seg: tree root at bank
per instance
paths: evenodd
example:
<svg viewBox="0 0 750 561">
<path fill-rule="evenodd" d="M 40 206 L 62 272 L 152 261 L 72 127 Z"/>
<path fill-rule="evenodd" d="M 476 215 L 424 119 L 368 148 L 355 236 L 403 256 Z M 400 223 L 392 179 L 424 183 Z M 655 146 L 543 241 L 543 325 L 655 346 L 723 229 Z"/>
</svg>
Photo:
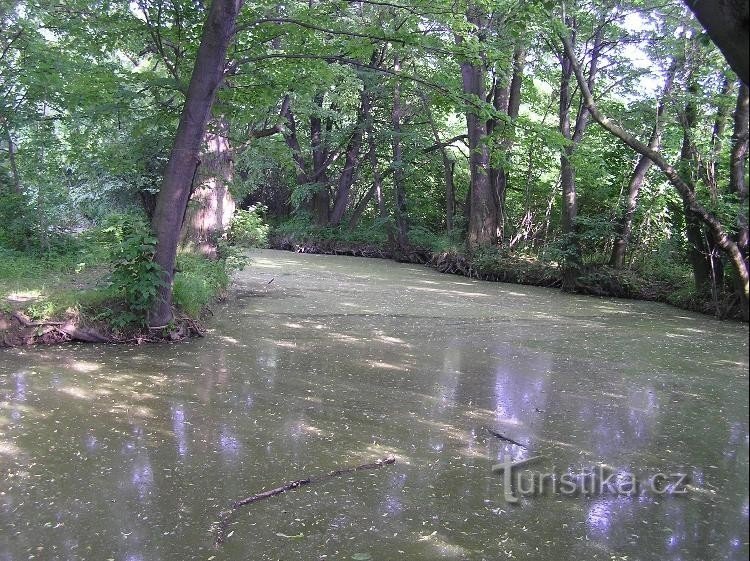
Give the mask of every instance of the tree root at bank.
<svg viewBox="0 0 750 561">
<path fill-rule="evenodd" d="M 48 320 L 34 321 L 19 310 L 7 313 L 0 312 L 0 347 L 17 347 L 41 344 L 57 344 L 69 342 L 100 343 L 129 343 L 139 344 L 151 342 L 177 341 L 194 336 L 204 336 L 205 329 L 195 319 L 184 317 L 175 319 L 174 323 L 167 328 L 157 330 L 136 328 L 125 331 L 116 331 L 107 324 L 100 321 L 94 325 L 84 325 L 79 313 L 71 313 L 59 321 Z"/>
<path fill-rule="evenodd" d="M 392 455 L 371 463 L 331 471 L 322 475 L 295 480 L 278 487 L 258 493 L 234 502 L 229 509 L 221 512 L 218 521 L 213 525 L 214 541 L 214 546 L 218 547 L 224 542 L 227 536 L 226 530 L 234 513 L 240 508 L 281 494 L 310 484 L 361 471 L 369 471 L 389 465 L 395 464 L 396 460 Z"/>
</svg>

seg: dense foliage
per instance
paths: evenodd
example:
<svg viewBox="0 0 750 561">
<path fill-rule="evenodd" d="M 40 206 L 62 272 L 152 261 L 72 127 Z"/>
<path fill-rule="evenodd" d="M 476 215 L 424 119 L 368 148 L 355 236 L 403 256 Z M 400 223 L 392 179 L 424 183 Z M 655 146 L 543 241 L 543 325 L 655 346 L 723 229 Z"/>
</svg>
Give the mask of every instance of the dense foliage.
<svg viewBox="0 0 750 561">
<path fill-rule="evenodd" d="M 222 260 L 226 243 L 250 246 L 332 240 L 352 244 L 371 244 L 405 260 L 417 250 L 459 256 L 485 271 L 521 268 L 508 278 L 557 285 L 569 290 L 641 296 L 652 294 L 681 305 L 732 315 L 742 312 L 742 267 L 730 256 L 733 243 L 747 265 L 747 91 L 681 2 L 575 0 L 567 3 L 504 0 L 365 2 L 246 2 L 239 15 L 192 186 L 181 237 L 182 247 L 207 257 L 200 263 L 187 254 L 179 258 L 174 279 L 175 303 L 195 316 L 229 280 L 210 261 Z M 198 49 L 207 6 L 182 0 L 65 0 L 53 4 L 6 0 L 0 1 L 0 250 L 9 260 L 31 255 L 53 268 L 79 251 L 81 242 L 90 231 L 117 233 L 119 249 L 96 260 L 110 271 L 110 289 L 123 299 L 127 322 L 144 322 L 161 277 L 152 259 L 156 241 L 146 222 L 152 217 Z M 689 192 L 685 194 L 652 162 L 599 126 L 581 91 L 577 69 L 601 112 L 677 169 Z M 111 214 L 140 212 L 147 219 L 113 231 Z"/>
</svg>

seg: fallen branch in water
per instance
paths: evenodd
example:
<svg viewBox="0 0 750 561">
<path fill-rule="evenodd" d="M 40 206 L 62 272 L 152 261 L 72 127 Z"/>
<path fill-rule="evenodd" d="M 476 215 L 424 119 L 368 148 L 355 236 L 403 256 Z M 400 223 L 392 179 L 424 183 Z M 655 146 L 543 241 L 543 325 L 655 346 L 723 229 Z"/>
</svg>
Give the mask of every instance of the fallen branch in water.
<svg viewBox="0 0 750 561">
<path fill-rule="evenodd" d="M 236 502 L 232 505 L 232 509 L 236 509 L 243 506 L 278 495 L 285 492 L 311 483 L 313 481 L 309 478 L 291 482 L 271 490 L 262 492 L 251 496 Z"/>
<path fill-rule="evenodd" d="M 489 428 L 485 428 L 487 432 L 499 439 L 520 447 L 526 449 L 526 446 L 512 439 L 505 436 L 500 433 Z"/>
<path fill-rule="evenodd" d="M 252 495 L 233 503 L 230 509 L 221 512 L 214 531 L 215 536 L 214 545 L 216 547 L 220 546 L 225 540 L 227 527 L 232 516 L 236 510 L 244 506 L 279 495 L 288 491 L 317 482 L 360 471 L 366 471 L 378 469 L 384 466 L 396 463 L 395 457 L 390 456 L 371 463 L 331 471 L 323 475 L 315 477 L 309 477 L 289 482 L 279 487 Z"/>
</svg>

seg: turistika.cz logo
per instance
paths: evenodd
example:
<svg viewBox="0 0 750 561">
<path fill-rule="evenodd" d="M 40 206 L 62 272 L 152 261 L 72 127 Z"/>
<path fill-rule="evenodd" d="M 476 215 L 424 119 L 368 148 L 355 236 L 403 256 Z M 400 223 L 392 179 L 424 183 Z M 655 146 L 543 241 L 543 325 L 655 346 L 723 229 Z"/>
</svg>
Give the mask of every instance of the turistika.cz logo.
<svg viewBox="0 0 750 561">
<path fill-rule="evenodd" d="M 515 462 L 507 457 L 493 466 L 492 471 L 502 475 L 505 501 L 516 504 L 521 498 L 552 494 L 567 497 L 585 497 L 601 495 L 608 495 L 633 497 L 649 494 L 657 496 L 677 496 L 686 495 L 689 490 L 689 475 L 684 473 L 656 473 L 643 478 L 630 471 L 616 470 L 604 465 L 599 465 L 574 471 L 569 470 L 562 472 L 553 469 L 548 472 L 533 471 L 526 469 L 521 469 L 522 465 L 527 465 L 529 461 Z"/>
</svg>

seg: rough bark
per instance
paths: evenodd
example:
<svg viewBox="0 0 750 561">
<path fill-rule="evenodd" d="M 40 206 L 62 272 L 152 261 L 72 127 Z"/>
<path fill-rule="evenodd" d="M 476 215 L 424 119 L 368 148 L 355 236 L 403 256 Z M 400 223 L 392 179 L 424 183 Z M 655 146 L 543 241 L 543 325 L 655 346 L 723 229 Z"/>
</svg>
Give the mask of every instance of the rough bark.
<svg viewBox="0 0 750 561">
<path fill-rule="evenodd" d="M 460 62 L 463 92 L 468 99 L 466 114 L 470 156 L 469 218 L 468 222 L 467 243 L 470 249 L 495 244 L 497 240 L 498 212 L 496 197 L 490 181 L 490 155 L 487 140 L 487 130 L 486 121 L 480 117 L 474 103 L 485 101 L 485 70 L 483 60 L 475 58 L 467 58 Z M 486 18 L 479 6 L 471 3 L 467 12 L 467 20 L 481 31 L 486 25 Z M 460 37 L 456 37 L 458 45 L 464 42 Z"/>
<path fill-rule="evenodd" d="M 235 22 L 243 0 L 214 0 L 205 23 L 198 52 L 169 161 L 166 168 L 153 219 L 153 227 L 157 240 L 157 247 L 154 260 L 163 270 L 164 281 L 158 292 L 149 320 L 152 326 L 167 325 L 172 319 L 172 285 L 177 248 L 183 219 L 190 194 L 192 182 L 198 168 L 201 144 L 217 90 L 222 81 L 226 52 L 233 33 Z"/>
<path fill-rule="evenodd" d="M 687 5 L 693 12 L 698 20 L 706 30 L 709 36 L 721 51 L 732 68 L 746 85 L 750 84 L 750 5 L 747 0 L 684 0 Z"/>
<path fill-rule="evenodd" d="M 346 148 L 344 165 L 340 175 L 336 192 L 334 205 L 329 222 L 333 225 L 340 225 L 349 204 L 351 189 L 356 179 L 363 136 L 363 130 L 370 115 L 370 94 L 367 90 L 363 89 L 354 129 Z"/>
<path fill-rule="evenodd" d="M 639 194 L 647 174 L 653 163 L 647 155 L 641 155 L 629 180 L 628 189 L 624 210 L 616 225 L 616 233 L 609 265 L 614 268 L 619 268 L 623 266 L 625 254 L 629 243 L 632 230 L 633 220 L 637 207 Z M 648 147 L 653 150 L 658 151 L 661 145 L 661 141 L 665 124 L 664 116 L 667 102 L 672 90 L 677 63 L 673 61 L 666 76 L 661 98 L 656 111 L 654 126 L 649 140 Z"/>
<path fill-rule="evenodd" d="M 742 84 L 739 89 L 736 106 L 734 113 L 734 125 L 731 143 L 730 160 L 730 181 L 729 190 L 738 196 L 739 209 L 737 221 L 738 231 L 736 239 L 740 250 L 747 262 L 748 256 L 748 187 L 746 177 L 746 167 L 748 155 L 748 147 L 750 132 L 749 120 L 750 115 L 749 104 L 749 86 Z"/>
<path fill-rule="evenodd" d="M 519 44 L 515 46 L 512 57 L 512 76 L 509 84 L 504 87 L 496 85 L 493 97 L 493 105 L 496 111 L 506 114 L 511 125 L 516 119 L 520 108 L 521 88 L 523 77 L 524 64 L 526 52 Z M 495 195 L 498 212 L 498 235 L 501 242 L 504 238 L 506 211 L 505 207 L 508 185 L 508 172 L 503 164 L 495 164 L 491 162 L 490 171 L 490 179 L 493 191 Z M 512 130 L 504 130 L 502 139 L 494 144 L 504 153 L 510 153 L 513 146 Z M 492 135 L 500 123 L 497 118 L 488 120 L 487 129 L 488 135 Z"/>
<path fill-rule="evenodd" d="M 228 228 L 235 209 L 235 202 L 229 190 L 229 186 L 233 178 L 234 170 L 233 152 L 228 137 L 228 122 L 221 117 L 214 120 L 213 130 L 207 131 L 204 137 L 200 168 L 197 180 L 198 185 L 193 189 L 182 226 L 181 244 L 210 258 L 216 257 L 218 240 Z"/>
<path fill-rule="evenodd" d="M 750 293 L 750 274 L 748 270 L 748 265 L 737 244 L 732 238 L 722 223 L 699 203 L 691 186 L 685 182 L 676 169 L 668 163 L 661 153 L 650 148 L 626 130 L 599 111 L 586 81 L 580 68 L 575 60 L 575 54 L 567 36 L 561 35 L 566 55 L 572 61 L 574 72 L 586 104 L 592 116 L 602 127 L 638 153 L 643 155 L 647 155 L 664 174 L 668 180 L 695 213 L 711 232 L 715 240 L 716 245 L 727 255 L 737 275 L 740 288 L 739 292 L 743 317 L 747 320 L 749 315 L 748 304 Z"/>
</svg>

